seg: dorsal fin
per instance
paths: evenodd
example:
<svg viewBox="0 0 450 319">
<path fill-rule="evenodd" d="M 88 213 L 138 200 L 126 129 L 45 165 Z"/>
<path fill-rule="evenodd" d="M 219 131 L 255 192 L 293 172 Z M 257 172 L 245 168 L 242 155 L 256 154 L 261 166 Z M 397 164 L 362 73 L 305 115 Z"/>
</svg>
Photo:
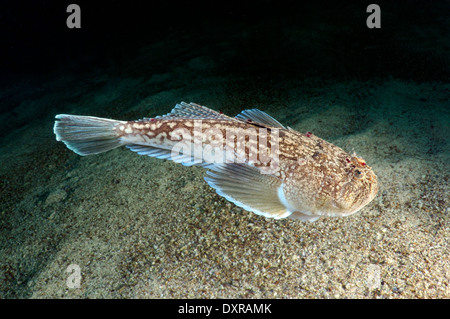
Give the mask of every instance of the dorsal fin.
<svg viewBox="0 0 450 319">
<path fill-rule="evenodd" d="M 171 112 L 166 114 L 162 116 L 157 116 L 156 119 L 213 119 L 232 120 L 236 120 L 234 119 L 214 110 L 208 108 L 194 103 L 189 103 L 181 102 L 174 107 Z"/>
<path fill-rule="evenodd" d="M 251 120 L 255 122 L 267 125 L 271 127 L 281 128 L 285 129 L 287 128 L 275 119 L 266 113 L 257 109 L 248 109 L 243 111 L 234 118 L 236 118 L 244 121 Z"/>
</svg>

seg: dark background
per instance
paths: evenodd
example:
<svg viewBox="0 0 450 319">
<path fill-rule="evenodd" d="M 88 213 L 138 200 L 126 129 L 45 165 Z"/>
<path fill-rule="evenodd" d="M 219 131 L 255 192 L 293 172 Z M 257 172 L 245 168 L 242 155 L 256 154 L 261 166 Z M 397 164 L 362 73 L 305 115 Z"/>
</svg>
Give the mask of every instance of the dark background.
<svg viewBox="0 0 450 319">
<path fill-rule="evenodd" d="M 449 29 L 450 6 L 448 1 L 272 1 L 265 0 L 257 1 L 88 1 L 77 0 L 73 1 L 2 1 L 0 15 L 3 58 L 1 62 L 3 80 L 34 74 L 44 74 L 56 69 L 68 72 L 81 72 L 93 67 L 107 68 L 113 65 L 117 68 L 141 48 L 169 36 L 179 37 L 179 47 L 185 46 L 194 52 L 197 48 L 214 59 L 223 72 L 233 72 L 268 77 L 305 77 L 313 75 L 325 77 L 351 77 L 391 76 L 416 80 L 439 80 L 448 81 L 449 69 Z M 81 6 L 81 29 L 67 29 L 66 24 L 66 8 L 71 2 Z M 381 6 L 381 29 L 367 29 L 366 24 L 366 8 L 371 2 Z M 167 56 L 161 56 L 159 67 L 164 68 L 164 59 L 183 59 L 183 56 L 171 55 L 172 48 L 167 48 Z M 154 61 L 151 65 L 142 65 L 139 70 L 144 74 L 156 66 L 159 61 Z"/>
</svg>

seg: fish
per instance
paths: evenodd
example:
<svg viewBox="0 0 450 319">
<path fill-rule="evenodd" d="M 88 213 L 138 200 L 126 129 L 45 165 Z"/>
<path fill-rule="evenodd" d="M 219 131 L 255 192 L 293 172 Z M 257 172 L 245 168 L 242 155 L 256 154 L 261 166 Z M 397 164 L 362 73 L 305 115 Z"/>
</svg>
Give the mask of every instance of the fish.
<svg viewBox="0 0 450 319">
<path fill-rule="evenodd" d="M 69 149 L 82 156 L 102 153 L 123 146 L 138 154 L 168 160 L 188 166 L 200 166 L 207 169 L 205 180 L 216 193 L 239 207 L 267 218 L 281 219 L 286 218 L 312 222 L 324 217 L 344 217 L 356 213 L 373 200 L 378 190 L 377 177 L 365 160 L 354 153 L 350 155 L 342 149 L 316 136 L 312 132 L 301 133 L 284 125 L 260 109 L 246 109 L 234 117 L 198 104 L 181 102 L 174 107 L 169 114 L 132 121 L 115 120 L 91 116 L 61 114 L 55 115 L 54 132 L 57 141 L 62 141 Z"/>
</svg>

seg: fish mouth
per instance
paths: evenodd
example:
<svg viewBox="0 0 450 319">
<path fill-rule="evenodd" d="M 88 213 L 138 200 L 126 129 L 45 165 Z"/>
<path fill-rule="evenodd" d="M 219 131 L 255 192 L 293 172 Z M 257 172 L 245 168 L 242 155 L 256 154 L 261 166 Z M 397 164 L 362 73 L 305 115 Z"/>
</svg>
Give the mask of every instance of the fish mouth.
<svg viewBox="0 0 450 319">
<path fill-rule="evenodd" d="M 357 199 L 353 205 L 356 209 L 353 213 L 357 212 L 371 202 L 376 196 L 378 192 L 378 187 L 376 175 L 371 172 L 371 173 L 368 177 L 368 192 L 364 201 L 358 203 Z"/>
<path fill-rule="evenodd" d="M 330 213 L 327 214 L 330 216 L 348 216 L 354 214 L 360 210 L 372 201 L 375 197 L 378 191 L 377 176 L 371 171 L 366 174 L 366 179 L 360 187 L 359 192 L 355 197 L 350 200 L 346 199 L 346 193 L 355 191 L 352 185 L 353 181 L 346 181 L 343 186 L 338 198 L 331 201 L 331 206 L 332 208 Z"/>
<path fill-rule="evenodd" d="M 369 198 L 368 202 L 366 204 L 373 200 L 376 196 L 378 192 L 378 185 L 375 174 L 374 177 L 375 175 L 375 179 L 373 183 L 372 182 L 370 186 L 371 188 L 371 196 Z"/>
<path fill-rule="evenodd" d="M 369 202 L 375 197 L 378 192 L 378 183 L 377 176 L 371 171 L 368 177 L 370 186 L 370 194 L 371 194 Z"/>
</svg>

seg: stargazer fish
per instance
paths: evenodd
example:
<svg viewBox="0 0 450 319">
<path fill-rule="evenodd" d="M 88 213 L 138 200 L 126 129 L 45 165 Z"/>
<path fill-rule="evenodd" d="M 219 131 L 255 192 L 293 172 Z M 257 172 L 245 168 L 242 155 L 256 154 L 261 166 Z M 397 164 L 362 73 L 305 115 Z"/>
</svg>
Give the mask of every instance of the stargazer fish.
<svg viewBox="0 0 450 319">
<path fill-rule="evenodd" d="M 332 217 L 347 216 L 353 214 L 369 203 L 377 193 L 377 177 L 362 158 L 347 153 L 340 148 L 308 132 L 303 134 L 283 125 L 267 114 L 257 109 L 244 110 L 234 118 L 197 104 L 181 102 L 167 115 L 133 121 L 122 121 L 95 117 L 60 114 L 56 116 L 54 131 L 57 140 L 64 142 L 69 149 L 82 156 L 101 153 L 124 145 L 131 150 L 140 154 L 173 161 L 187 166 L 194 165 L 202 166 L 208 169 L 206 181 L 220 195 L 240 207 L 266 217 L 278 219 L 287 217 L 301 220 L 314 221 L 321 217 Z"/>
</svg>

